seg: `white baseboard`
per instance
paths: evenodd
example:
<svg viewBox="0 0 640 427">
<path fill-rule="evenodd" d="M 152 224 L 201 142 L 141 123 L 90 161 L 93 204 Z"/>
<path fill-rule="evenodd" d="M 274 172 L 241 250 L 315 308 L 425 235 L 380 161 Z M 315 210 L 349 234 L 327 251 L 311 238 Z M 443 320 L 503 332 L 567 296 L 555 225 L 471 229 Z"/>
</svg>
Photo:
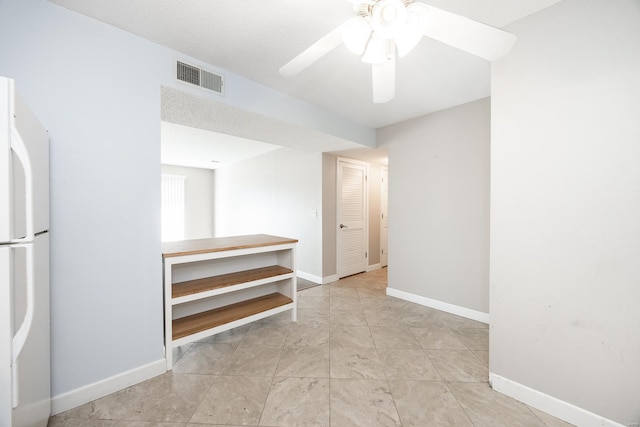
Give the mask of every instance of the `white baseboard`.
<svg viewBox="0 0 640 427">
<path fill-rule="evenodd" d="M 494 373 L 490 372 L 489 377 L 490 383 L 493 389 L 497 391 L 562 420 L 577 426 L 584 427 L 624 427 L 623 425 L 551 396 L 518 383 L 510 380 Z"/>
<path fill-rule="evenodd" d="M 374 271 L 379 270 L 382 268 L 380 263 L 378 263 L 373 265 L 367 266 L 366 271 L 366 272 L 370 272 Z"/>
<path fill-rule="evenodd" d="M 335 282 L 339 280 L 339 278 L 337 274 L 335 275 L 327 276 L 323 277 L 322 285 L 323 284 L 327 284 Z"/>
<path fill-rule="evenodd" d="M 392 288 L 387 287 L 386 291 L 387 295 L 402 299 L 408 301 L 439 310 L 484 323 L 489 324 L 490 320 L 490 316 L 489 314 L 452 304 L 432 299 Z"/>
<path fill-rule="evenodd" d="M 151 363 L 105 379 L 53 397 L 51 403 L 52 416 L 79 406 L 141 382 L 162 374 L 166 372 L 166 359 L 161 359 Z"/>
<path fill-rule="evenodd" d="M 324 285 L 330 283 L 337 281 L 340 278 L 336 275 L 322 277 L 314 275 L 298 270 L 297 272 L 297 276 L 303 279 L 311 281 L 311 282 Z"/>
</svg>

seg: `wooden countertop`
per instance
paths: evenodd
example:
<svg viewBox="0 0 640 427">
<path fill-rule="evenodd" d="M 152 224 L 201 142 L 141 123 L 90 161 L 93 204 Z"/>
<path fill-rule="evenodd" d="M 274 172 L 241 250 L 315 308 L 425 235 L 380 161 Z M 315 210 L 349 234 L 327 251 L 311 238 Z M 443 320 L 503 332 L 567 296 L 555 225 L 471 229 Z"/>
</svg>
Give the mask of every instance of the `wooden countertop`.
<svg viewBox="0 0 640 427">
<path fill-rule="evenodd" d="M 211 238 L 187 240 L 168 242 L 162 243 L 163 258 L 223 251 L 275 245 L 293 243 L 297 243 L 298 240 L 289 238 L 262 234 L 251 235 Z"/>
</svg>

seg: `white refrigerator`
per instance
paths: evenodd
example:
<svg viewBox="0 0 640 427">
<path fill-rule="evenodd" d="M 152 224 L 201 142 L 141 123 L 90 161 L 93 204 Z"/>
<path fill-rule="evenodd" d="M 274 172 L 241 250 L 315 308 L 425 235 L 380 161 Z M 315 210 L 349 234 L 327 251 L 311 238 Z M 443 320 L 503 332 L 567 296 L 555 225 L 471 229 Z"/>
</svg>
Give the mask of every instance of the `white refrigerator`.
<svg viewBox="0 0 640 427">
<path fill-rule="evenodd" d="M 49 269 L 49 146 L 47 132 L 16 94 L 13 80 L 0 77 L 0 427 L 46 427 L 51 410 L 50 371 Z"/>
</svg>

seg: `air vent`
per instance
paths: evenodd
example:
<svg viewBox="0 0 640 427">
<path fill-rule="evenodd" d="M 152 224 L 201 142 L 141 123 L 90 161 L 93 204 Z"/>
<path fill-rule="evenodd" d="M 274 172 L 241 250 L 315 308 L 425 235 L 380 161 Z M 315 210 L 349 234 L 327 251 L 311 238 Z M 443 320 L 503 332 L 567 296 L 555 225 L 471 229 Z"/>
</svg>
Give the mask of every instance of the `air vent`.
<svg viewBox="0 0 640 427">
<path fill-rule="evenodd" d="M 214 92 L 220 95 L 223 95 L 223 89 L 224 85 L 223 76 L 199 68 L 179 61 L 177 61 L 176 74 L 178 80 L 201 87 Z"/>
</svg>

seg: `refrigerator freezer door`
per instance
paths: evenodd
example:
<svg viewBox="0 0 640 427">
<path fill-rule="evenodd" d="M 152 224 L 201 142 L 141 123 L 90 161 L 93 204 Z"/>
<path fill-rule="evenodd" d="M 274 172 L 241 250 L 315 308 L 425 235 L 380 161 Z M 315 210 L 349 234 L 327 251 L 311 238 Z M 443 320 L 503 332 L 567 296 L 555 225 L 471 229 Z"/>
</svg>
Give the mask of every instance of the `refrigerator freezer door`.
<svg viewBox="0 0 640 427">
<path fill-rule="evenodd" d="M 32 196 L 33 210 L 33 232 L 37 233 L 49 230 L 49 146 L 48 133 L 31 111 L 14 91 L 13 102 L 14 116 L 12 134 L 12 146 L 21 143 L 16 139 L 20 139 L 28 155 L 31 168 L 31 178 L 33 182 L 33 192 Z M 16 166 L 14 176 L 20 173 Z M 13 157 L 15 163 L 16 157 Z"/>
<path fill-rule="evenodd" d="M 14 242 L 19 239 L 31 240 L 34 233 L 49 230 L 49 148 L 47 132 L 15 92 L 12 79 L 0 78 L 0 207 L 0 244 Z"/>
</svg>

